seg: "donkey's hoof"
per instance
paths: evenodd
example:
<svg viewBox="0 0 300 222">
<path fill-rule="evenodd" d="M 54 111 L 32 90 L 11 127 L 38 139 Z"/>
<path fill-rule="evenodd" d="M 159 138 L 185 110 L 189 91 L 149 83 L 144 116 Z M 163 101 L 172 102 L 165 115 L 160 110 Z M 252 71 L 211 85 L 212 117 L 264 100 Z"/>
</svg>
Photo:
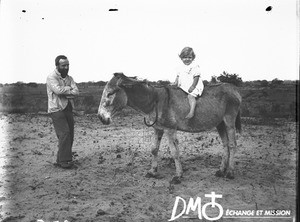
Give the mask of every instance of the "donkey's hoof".
<svg viewBox="0 0 300 222">
<path fill-rule="evenodd" d="M 180 184 L 181 182 L 181 180 L 179 176 L 174 176 L 170 182 L 172 184 Z"/>
<path fill-rule="evenodd" d="M 224 177 L 225 175 L 223 171 L 219 170 L 215 173 L 215 176 L 220 177 Z"/>
<path fill-rule="evenodd" d="M 148 173 L 144 176 L 147 178 L 156 178 L 157 175 L 151 172 L 146 172 Z"/>
<path fill-rule="evenodd" d="M 226 178 L 230 179 L 234 179 L 234 173 L 233 172 L 229 172 L 226 174 Z"/>
<path fill-rule="evenodd" d="M 147 178 L 149 178 L 162 179 L 163 177 L 163 176 L 157 173 L 147 172 L 148 173 L 144 176 Z"/>
</svg>

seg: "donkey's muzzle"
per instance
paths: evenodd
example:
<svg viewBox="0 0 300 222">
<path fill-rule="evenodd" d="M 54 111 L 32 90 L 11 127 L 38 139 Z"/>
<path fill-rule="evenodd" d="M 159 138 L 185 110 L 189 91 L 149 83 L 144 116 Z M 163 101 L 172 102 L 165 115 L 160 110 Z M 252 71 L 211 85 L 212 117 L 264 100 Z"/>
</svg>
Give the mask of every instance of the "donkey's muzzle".
<svg viewBox="0 0 300 222">
<path fill-rule="evenodd" d="M 106 118 L 99 114 L 98 113 L 98 117 L 103 124 L 105 125 L 109 125 L 111 123 L 111 119 L 110 118 Z"/>
</svg>

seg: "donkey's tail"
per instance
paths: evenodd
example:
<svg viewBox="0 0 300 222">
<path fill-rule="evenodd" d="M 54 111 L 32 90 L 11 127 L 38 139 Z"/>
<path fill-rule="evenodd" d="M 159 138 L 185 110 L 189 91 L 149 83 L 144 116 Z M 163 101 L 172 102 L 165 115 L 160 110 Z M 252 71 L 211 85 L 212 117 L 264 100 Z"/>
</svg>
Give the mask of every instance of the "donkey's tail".
<svg viewBox="0 0 300 222">
<path fill-rule="evenodd" d="M 239 109 L 237 116 L 236 117 L 235 126 L 238 133 L 241 133 L 242 132 L 241 125 L 241 116 L 240 111 Z"/>
</svg>

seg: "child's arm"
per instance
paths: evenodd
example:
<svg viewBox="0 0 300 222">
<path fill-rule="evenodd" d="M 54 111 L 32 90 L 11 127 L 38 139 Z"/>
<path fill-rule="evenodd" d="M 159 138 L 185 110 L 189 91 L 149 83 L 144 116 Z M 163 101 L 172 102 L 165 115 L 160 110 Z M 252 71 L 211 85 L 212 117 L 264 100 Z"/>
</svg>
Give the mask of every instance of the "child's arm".
<svg viewBox="0 0 300 222">
<path fill-rule="evenodd" d="M 179 80 L 179 75 L 177 75 L 174 83 L 175 86 L 178 86 Z"/>
<path fill-rule="evenodd" d="M 197 85 L 199 81 L 200 76 L 199 78 L 199 76 L 195 76 L 193 79 L 193 83 L 191 87 L 189 88 L 188 92 L 190 93 L 194 90 Z"/>
</svg>

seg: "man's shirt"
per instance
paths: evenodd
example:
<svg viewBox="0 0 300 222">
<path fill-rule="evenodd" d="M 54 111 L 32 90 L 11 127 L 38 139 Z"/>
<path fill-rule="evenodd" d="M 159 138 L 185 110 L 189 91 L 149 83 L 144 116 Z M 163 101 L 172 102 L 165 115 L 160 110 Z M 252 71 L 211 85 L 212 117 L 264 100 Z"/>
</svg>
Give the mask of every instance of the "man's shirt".
<svg viewBox="0 0 300 222">
<path fill-rule="evenodd" d="M 60 73 L 59 73 L 56 68 L 47 78 L 46 85 L 47 85 L 48 105 L 48 113 L 51 113 L 63 110 L 67 107 L 69 100 L 70 98 L 70 100 L 80 93 L 72 77 L 68 75 L 64 78 L 62 78 Z M 70 87 L 73 89 L 68 89 Z"/>
</svg>

